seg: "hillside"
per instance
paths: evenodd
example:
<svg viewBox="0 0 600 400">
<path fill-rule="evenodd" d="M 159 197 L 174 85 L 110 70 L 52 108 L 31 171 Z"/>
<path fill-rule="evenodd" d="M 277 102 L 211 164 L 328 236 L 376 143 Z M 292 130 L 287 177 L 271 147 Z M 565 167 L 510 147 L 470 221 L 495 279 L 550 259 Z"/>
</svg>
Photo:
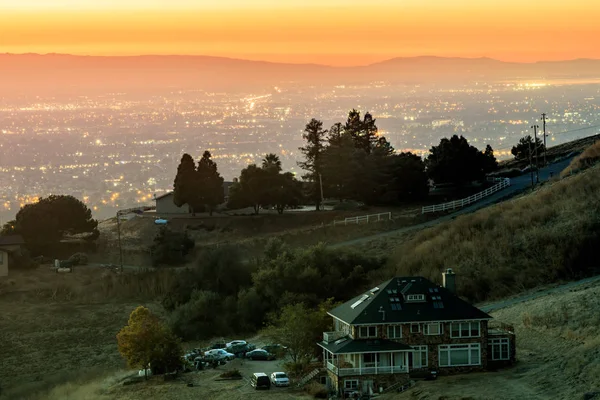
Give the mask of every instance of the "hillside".
<svg viewBox="0 0 600 400">
<path fill-rule="evenodd" d="M 600 60 L 570 60 L 553 62 L 513 63 L 484 58 L 464 58 L 420 57 L 398 58 L 361 67 L 332 67 L 323 65 L 274 63 L 205 56 L 161 56 L 157 55 L 135 56 L 78 56 L 62 54 L 0 54 L 0 86 L 11 92 L 20 93 L 34 92 L 39 95 L 47 93 L 62 94 L 104 92 L 109 91 L 147 93 L 154 90 L 173 89 L 235 90 L 240 91 L 263 88 L 285 82 L 320 84 L 365 84 L 379 80 L 400 83 L 432 83 L 469 82 L 474 80 L 541 79 L 600 78 Z"/>
</svg>

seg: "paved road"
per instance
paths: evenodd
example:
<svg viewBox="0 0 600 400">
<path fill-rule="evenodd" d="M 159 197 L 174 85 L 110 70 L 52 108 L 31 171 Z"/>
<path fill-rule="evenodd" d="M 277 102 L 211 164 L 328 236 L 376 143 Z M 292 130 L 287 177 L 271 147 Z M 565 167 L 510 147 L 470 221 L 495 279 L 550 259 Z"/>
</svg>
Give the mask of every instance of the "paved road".
<svg viewBox="0 0 600 400">
<path fill-rule="evenodd" d="M 592 283 L 600 281 L 600 275 L 565 284 L 552 288 L 536 292 L 497 302 L 477 307 L 486 312 L 491 312 L 523 302 L 531 300 L 551 294 L 565 291 L 572 288 L 588 283 Z"/>
<path fill-rule="evenodd" d="M 531 186 L 531 178 L 529 173 L 515 178 L 511 178 L 511 186 L 508 187 L 485 198 L 470 206 L 460 209 L 455 212 L 424 223 L 377 234 L 330 245 L 327 247 L 336 248 L 363 244 L 376 239 L 397 235 L 434 226 L 443 222 L 449 221 L 460 215 L 470 213 L 512 196 L 526 189 Z M 540 183 L 547 180 L 552 176 L 558 176 L 562 170 L 570 164 L 572 157 L 565 160 L 552 164 L 540 170 L 539 175 Z"/>
</svg>

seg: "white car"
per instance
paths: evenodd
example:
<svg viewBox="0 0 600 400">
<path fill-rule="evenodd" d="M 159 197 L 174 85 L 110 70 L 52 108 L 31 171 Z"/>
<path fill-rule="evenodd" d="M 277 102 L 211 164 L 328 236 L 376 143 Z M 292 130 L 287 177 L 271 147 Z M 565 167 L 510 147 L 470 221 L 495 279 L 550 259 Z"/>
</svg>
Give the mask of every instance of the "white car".
<svg viewBox="0 0 600 400">
<path fill-rule="evenodd" d="M 246 345 L 247 343 L 246 341 L 242 340 L 233 340 L 233 341 L 226 343 L 226 348 L 230 348 L 237 345 Z"/>
<path fill-rule="evenodd" d="M 289 386 L 290 382 L 288 376 L 283 372 L 275 372 L 270 375 L 270 378 L 271 382 L 274 386 L 281 387 Z"/>
<path fill-rule="evenodd" d="M 205 356 L 215 357 L 214 358 L 219 361 L 224 360 L 231 360 L 235 359 L 235 355 L 226 351 L 223 349 L 214 349 L 205 352 Z"/>
</svg>

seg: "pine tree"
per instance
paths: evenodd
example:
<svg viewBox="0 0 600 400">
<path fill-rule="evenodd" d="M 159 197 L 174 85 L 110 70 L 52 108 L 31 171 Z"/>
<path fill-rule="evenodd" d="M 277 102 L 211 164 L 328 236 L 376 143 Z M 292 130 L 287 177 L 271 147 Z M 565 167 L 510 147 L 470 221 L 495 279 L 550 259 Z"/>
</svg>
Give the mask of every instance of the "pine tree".
<svg viewBox="0 0 600 400">
<path fill-rule="evenodd" d="M 313 118 L 306 126 L 303 137 L 307 142 L 306 146 L 298 148 L 304 155 L 306 161 L 298 162 L 299 166 L 309 172 L 302 177 L 310 183 L 310 197 L 315 202 L 317 211 L 319 210 L 323 194 L 321 189 L 322 171 L 322 156 L 324 149 L 325 136 L 328 130 L 322 130 L 323 122 Z"/>
<path fill-rule="evenodd" d="M 176 206 L 180 207 L 186 204 L 195 212 L 194 206 L 197 206 L 198 202 L 198 196 L 197 177 L 194 159 L 189 154 L 185 153 L 181 159 L 174 182 L 174 192 L 173 201 Z"/>
<path fill-rule="evenodd" d="M 198 163 L 197 174 L 199 193 L 199 202 L 207 208 L 211 217 L 215 207 L 224 202 L 224 191 L 223 186 L 224 180 L 220 175 L 217 168 L 217 164 L 211 159 L 211 153 L 206 150 Z"/>
</svg>

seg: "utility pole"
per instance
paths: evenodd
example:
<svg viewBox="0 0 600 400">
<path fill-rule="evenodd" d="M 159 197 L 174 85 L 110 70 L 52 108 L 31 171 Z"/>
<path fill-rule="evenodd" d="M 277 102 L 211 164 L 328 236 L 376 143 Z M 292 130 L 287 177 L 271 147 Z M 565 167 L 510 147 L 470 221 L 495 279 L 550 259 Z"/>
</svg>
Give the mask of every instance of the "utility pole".
<svg viewBox="0 0 600 400">
<path fill-rule="evenodd" d="M 534 188 L 534 182 L 532 164 L 532 153 L 531 144 L 531 140 L 529 140 L 529 166 L 530 170 L 531 182 L 532 192 Z"/>
<path fill-rule="evenodd" d="M 117 218 L 118 238 L 119 253 L 120 261 L 120 272 L 123 272 L 123 255 L 121 241 L 120 222 L 120 211 L 117 211 Z"/>
<path fill-rule="evenodd" d="M 544 166 L 546 166 L 546 153 L 547 149 L 546 144 L 546 113 L 542 113 L 543 129 L 544 148 Z"/>
<path fill-rule="evenodd" d="M 537 129 L 540 126 L 536 125 L 532 125 L 534 126 L 530 127 L 534 129 L 534 146 L 536 165 L 536 183 L 539 183 L 539 174 L 538 155 L 537 136 Z"/>
</svg>

